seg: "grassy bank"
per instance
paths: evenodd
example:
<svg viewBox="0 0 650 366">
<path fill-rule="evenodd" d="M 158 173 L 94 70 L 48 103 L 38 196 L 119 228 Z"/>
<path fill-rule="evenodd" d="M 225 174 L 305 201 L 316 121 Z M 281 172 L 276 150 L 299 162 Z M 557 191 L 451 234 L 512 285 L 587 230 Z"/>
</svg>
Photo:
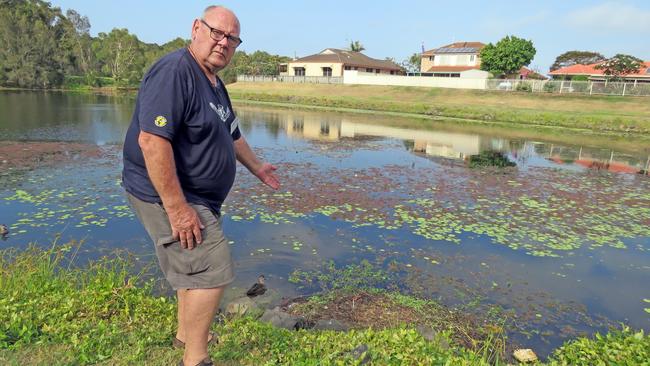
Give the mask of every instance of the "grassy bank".
<svg viewBox="0 0 650 366">
<path fill-rule="evenodd" d="M 332 109 L 359 110 L 408 114 L 436 119 L 447 119 L 452 118 L 485 122 L 498 122 L 529 126 L 547 126 L 589 130 L 605 133 L 612 132 L 638 134 L 650 134 L 650 107 L 649 98 L 629 98 L 623 97 L 541 94 L 430 88 L 387 86 L 310 84 L 272 83 L 235 83 L 228 86 L 231 97 L 236 100 L 240 100 L 326 107 Z"/>
<path fill-rule="evenodd" d="M 25 251 L 5 250 L 0 254 L 0 360 L 2 364 L 17 365 L 45 364 L 52 365 L 87 364 L 118 365 L 134 364 L 165 365 L 173 364 L 180 359 L 182 352 L 169 347 L 174 330 L 175 306 L 171 300 L 151 294 L 153 283 L 129 274 L 132 268 L 127 257 L 109 257 L 76 269 L 72 261 L 77 245 L 65 245 L 46 250 L 31 248 Z M 293 331 L 278 329 L 249 317 L 228 319 L 222 324 L 213 326 L 220 335 L 220 344 L 211 349 L 211 356 L 218 364 L 233 365 L 287 364 L 320 365 L 359 364 L 360 358 L 349 352 L 360 345 L 367 345 L 370 364 L 382 365 L 418 364 L 480 365 L 505 363 L 496 359 L 489 342 L 472 349 L 459 344 L 451 332 L 439 332 L 433 340 L 426 340 L 408 324 L 382 329 L 355 329 L 344 332 L 322 331 Z M 591 339 L 580 338 L 556 350 L 548 365 L 642 364 L 650 358 L 650 336 L 624 329 Z M 421 311 L 434 303 L 394 294 L 383 294 L 383 298 L 412 311 Z M 323 304 L 323 298 L 313 298 L 302 307 L 311 310 Z"/>
</svg>

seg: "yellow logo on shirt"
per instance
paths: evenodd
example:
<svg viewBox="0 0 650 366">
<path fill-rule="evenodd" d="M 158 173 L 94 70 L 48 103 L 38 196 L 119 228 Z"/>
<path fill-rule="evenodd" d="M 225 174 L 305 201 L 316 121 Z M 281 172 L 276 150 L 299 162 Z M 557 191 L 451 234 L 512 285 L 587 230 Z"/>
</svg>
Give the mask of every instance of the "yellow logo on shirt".
<svg viewBox="0 0 650 366">
<path fill-rule="evenodd" d="M 155 125 L 159 127 L 163 127 L 167 125 L 167 119 L 163 116 L 157 116 L 154 121 Z"/>
</svg>

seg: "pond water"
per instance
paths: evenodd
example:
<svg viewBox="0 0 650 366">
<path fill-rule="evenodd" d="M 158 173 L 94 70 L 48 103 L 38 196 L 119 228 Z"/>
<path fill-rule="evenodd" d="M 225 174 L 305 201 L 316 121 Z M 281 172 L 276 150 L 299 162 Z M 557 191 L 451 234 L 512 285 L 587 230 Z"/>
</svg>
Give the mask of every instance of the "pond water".
<svg viewBox="0 0 650 366">
<path fill-rule="evenodd" d="M 650 331 L 650 268 L 650 145 L 647 140 L 577 135 L 372 115 L 284 109 L 236 105 L 245 137 L 258 153 L 277 165 L 284 186 L 278 192 L 266 188 L 241 169 L 224 209 L 226 234 L 230 239 L 238 277 L 232 289 L 248 287 L 263 272 L 270 286 L 286 297 L 318 290 L 317 286 L 289 282 L 292 272 L 318 270 L 330 260 L 340 267 L 366 260 L 380 268 L 397 274 L 394 281 L 409 292 L 469 311 L 507 315 L 511 339 L 544 355 L 569 337 L 601 331 L 620 322 Z M 31 242 L 45 247 L 72 240 L 82 241 L 79 262 L 123 249 L 135 254 L 139 264 L 155 261 L 148 237 L 127 206 L 120 184 L 121 144 L 133 110 L 134 96 L 23 92 L 0 92 L 0 223 L 7 225 L 11 233 L 0 241 L 0 248 L 24 248 Z M 486 165 L 501 161 L 515 166 L 501 168 Z"/>
</svg>

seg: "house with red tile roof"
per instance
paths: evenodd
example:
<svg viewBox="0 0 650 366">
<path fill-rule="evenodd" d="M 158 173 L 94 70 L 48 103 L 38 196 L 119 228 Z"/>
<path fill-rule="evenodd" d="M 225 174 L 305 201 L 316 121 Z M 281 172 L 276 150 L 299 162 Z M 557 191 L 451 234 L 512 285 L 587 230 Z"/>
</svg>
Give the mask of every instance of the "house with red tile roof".
<svg viewBox="0 0 650 366">
<path fill-rule="evenodd" d="M 457 42 L 426 51 L 421 54 L 421 58 L 420 73 L 425 76 L 444 77 L 462 77 L 487 78 L 490 74 L 480 69 L 480 52 L 486 45 L 479 42 Z"/>
<path fill-rule="evenodd" d="M 515 78 L 520 79 L 528 79 L 541 80 L 545 80 L 549 78 L 547 77 L 524 66 L 522 66 Z"/>
<path fill-rule="evenodd" d="M 586 65 L 578 64 L 558 69 L 549 73 L 550 76 L 554 79 L 570 79 L 576 76 L 586 76 L 593 81 L 604 81 L 608 78 L 604 73 L 604 71 L 596 68 L 600 63 Z M 622 77 L 625 81 L 634 82 L 650 82 L 650 60 L 643 63 L 641 68 L 635 73 L 624 75 Z"/>
</svg>

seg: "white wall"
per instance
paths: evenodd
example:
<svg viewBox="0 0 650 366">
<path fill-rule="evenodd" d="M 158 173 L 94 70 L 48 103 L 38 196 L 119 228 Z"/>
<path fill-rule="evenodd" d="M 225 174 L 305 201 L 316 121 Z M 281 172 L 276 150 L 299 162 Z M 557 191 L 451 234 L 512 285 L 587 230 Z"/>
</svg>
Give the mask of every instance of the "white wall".
<svg viewBox="0 0 650 366">
<path fill-rule="evenodd" d="M 461 73 L 461 78 L 431 77 L 424 77 L 376 74 L 345 70 L 343 74 L 343 84 L 381 85 L 411 86 L 430 87 L 451 88 L 466 89 L 486 89 L 487 72 L 479 70 L 471 70 Z"/>
<path fill-rule="evenodd" d="M 305 69 L 305 76 L 315 77 L 318 76 L 320 77 L 323 76 L 323 67 L 330 67 L 332 70 L 332 76 L 342 76 L 342 63 L 311 63 L 289 62 L 288 65 L 287 75 L 291 76 L 295 76 L 295 67 L 301 67 Z"/>
</svg>

